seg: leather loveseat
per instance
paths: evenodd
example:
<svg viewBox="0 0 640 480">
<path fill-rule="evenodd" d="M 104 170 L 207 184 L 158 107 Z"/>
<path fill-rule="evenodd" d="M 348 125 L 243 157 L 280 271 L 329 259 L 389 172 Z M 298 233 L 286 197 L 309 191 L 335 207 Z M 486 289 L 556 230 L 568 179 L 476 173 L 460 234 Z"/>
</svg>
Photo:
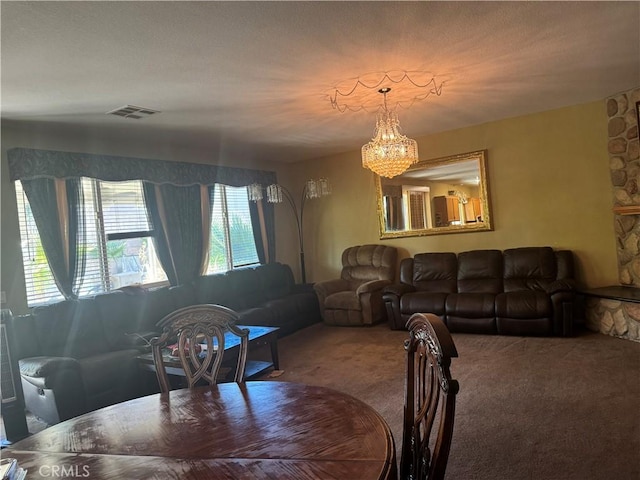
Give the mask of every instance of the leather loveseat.
<svg viewBox="0 0 640 480">
<path fill-rule="evenodd" d="M 291 270 L 287 265 L 274 263 L 253 268 L 230 271 L 223 274 L 203 276 L 188 284 L 151 290 L 128 287 L 93 297 L 66 301 L 33 309 L 31 315 L 13 317 L 14 340 L 11 351 L 18 359 L 27 409 L 48 423 L 52 424 L 101 407 L 150 393 L 149 384 L 142 379 L 136 357 L 145 349 L 147 340 L 157 334 L 156 323 L 172 311 L 189 305 L 211 303 L 224 305 L 238 311 L 241 324 L 279 326 L 281 337 L 321 320 L 317 298 L 311 286 L 295 284 Z"/>
<path fill-rule="evenodd" d="M 417 312 L 432 313 L 440 317 L 452 332 L 458 332 L 523 335 L 560 335 L 567 336 L 572 334 L 576 307 L 574 288 L 574 269 L 572 252 L 567 250 L 554 251 L 551 247 L 526 247 L 503 250 L 477 250 L 459 253 L 423 253 L 402 260 L 400 266 L 400 283 L 384 288 L 383 296 L 391 329 L 403 329 L 410 316 Z"/>
</svg>

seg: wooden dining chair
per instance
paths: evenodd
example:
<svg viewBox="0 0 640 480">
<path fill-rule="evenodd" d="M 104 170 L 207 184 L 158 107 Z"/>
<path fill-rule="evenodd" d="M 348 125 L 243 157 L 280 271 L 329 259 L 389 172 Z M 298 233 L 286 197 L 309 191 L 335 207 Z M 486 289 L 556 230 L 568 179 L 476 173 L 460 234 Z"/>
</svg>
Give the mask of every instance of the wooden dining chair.
<svg viewBox="0 0 640 480">
<path fill-rule="evenodd" d="M 161 392 L 168 392 L 170 387 L 162 352 L 163 348 L 175 343 L 175 348 L 190 389 L 202 378 L 212 385 L 217 383 L 217 379 L 221 369 L 225 347 L 225 336 L 226 332 L 241 337 L 234 379 L 237 384 L 243 382 L 248 348 L 248 329 L 239 329 L 236 325 L 239 315 L 234 311 L 224 306 L 207 304 L 190 306 L 177 310 L 166 316 L 156 324 L 162 329 L 161 335 L 151 340 L 154 364 Z"/>
<path fill-rule="evenodd" d="M 459 390 L 459 383 L 451 378 L 450 369 L 451 358 L 458 356 L 454 342 L 447 328 L 439 318 L 432 314 L 414 313 L 407 323 L 410 338 L 404 342 L 407 355 L 407 368 L 402 446 L 400 468 L 400 478 L 404 480 L 439 480 L 444 478 L 453 432 L 456 395 Z M 437 429 L 433 428 L 437 421 Z"/>
</svg>

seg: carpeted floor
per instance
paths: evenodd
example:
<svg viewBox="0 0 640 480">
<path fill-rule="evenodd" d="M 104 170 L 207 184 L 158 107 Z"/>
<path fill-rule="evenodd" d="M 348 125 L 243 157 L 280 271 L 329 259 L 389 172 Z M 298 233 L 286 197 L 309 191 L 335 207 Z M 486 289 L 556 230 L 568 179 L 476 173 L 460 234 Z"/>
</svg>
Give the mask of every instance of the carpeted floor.
<svg viewBox="0 0 640 480">
<path fill-rule="evenodd" d="M 586 331 L 574 338 L 516 337 L 452 334 L 460 356 L 452 361 L 452 375 L 460 382 L 453 442 L 447 472 L 447 479 L 470 480 L 640 480 L 640 344 Z M 330 387 L 350 394 L 373 406 L 389 422 L 399 453 L 401 445 L 405 366 L 403 342 L 408 332 L 390 330 L 383 324 L 368 328 L 333 327 L 317 324 L 279 340 L 281 374 L 271 380 L 299 382 Z M 29 429 L 32 433 L 46 427 L 29 415 Z"/>
<path fill-rule="evenodd" d="M 557 480 L 640 480 L 640 344 L 595 333 L 585 332 L 573 338 L 517 337 L 453 334 L 460 357 L 452 361 L 452 375 L 460 382 L 453 442 L 446 478 L 468 480 L 515 480 L 534 479 Z M 408 332 L 389 330 L 386 325 L 363 328 L 330 327 L 323 324 L 316 324 L 279 341 L 280 367 L 285 372 L 273 380 L 300 382 L 331 387 L 348 393 L 368 403 L 381 413 L 391 427 L 399 453 L 401 441 L 405 366 L 403 344 Z"/>
</svg>

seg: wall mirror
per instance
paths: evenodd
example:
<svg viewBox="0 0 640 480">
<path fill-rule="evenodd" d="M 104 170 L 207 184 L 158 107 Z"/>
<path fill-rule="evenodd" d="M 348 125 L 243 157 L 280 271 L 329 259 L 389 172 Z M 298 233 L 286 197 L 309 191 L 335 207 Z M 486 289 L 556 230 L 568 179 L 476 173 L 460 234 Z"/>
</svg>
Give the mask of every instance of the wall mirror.
<svg viewBox="0 0 640 480">
<path fill-rule="evenodd" d="M 381 239 L 414 236 L 484 231 L 492 230 L 487 173 L 487 154 L 484 150 L 435 159 L 420 161 L 401 175 L 390 179 L 376 176 L 378 208 Z"/>
</svg>

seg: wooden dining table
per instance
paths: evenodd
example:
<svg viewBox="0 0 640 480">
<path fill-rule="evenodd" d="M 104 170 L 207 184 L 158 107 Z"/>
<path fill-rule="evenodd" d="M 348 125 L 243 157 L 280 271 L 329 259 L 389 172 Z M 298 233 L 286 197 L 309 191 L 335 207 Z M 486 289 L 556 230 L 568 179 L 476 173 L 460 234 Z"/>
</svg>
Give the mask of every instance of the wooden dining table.
<svg viewBox="0 0 640 480">
<path fill-rule="evenodd" d="M 397 478 L 394 441 L 386 421 L 369 405 L 345 393 L 323 387 L 287 382 L 255 381 L 241 384 L 228 383 L 151 395 L 103 408 L 57 424 L 16 443 L 2 452 L 2 457 L 16 457 L 20 466 L 28 470 L 27 479 L 51 478 L 67 472 L 66 478 L 87 478 L 91 480 L 180 479 L 293 479 L 348 480 L 380 479 L 393 480 Z"/>
</svg>

